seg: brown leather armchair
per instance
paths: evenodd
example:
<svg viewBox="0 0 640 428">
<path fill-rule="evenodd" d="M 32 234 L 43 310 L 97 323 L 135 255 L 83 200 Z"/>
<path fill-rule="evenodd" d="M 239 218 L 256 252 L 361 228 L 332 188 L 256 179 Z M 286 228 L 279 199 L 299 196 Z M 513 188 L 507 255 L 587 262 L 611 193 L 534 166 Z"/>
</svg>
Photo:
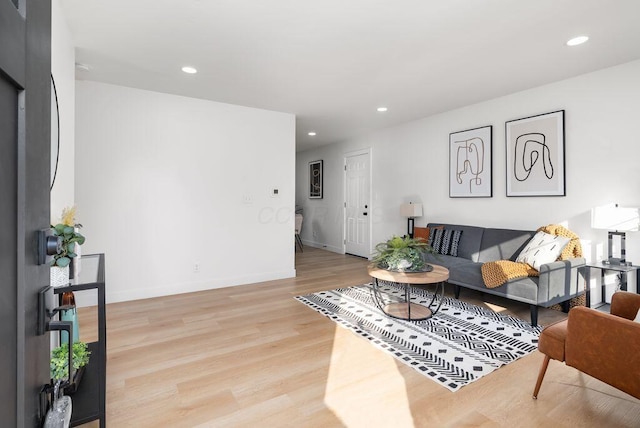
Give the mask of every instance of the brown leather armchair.
<svg viewBox="0 0 640 428">
<path fill-rule="evenodd" d="M 584 307 L 574 307 L 570 311 L 567 319 L 548 326 L 540 334 L 538 349 L 545 355 L 533 394 L 534 399 L 537 396 L 550 359 L 558 360 L 635 397 L 640 399 L 640 323 L 633 321 L 640 307 L 640 295 L 628 292 L 615 292 L 612 298 L 611 315 Z"/>
</svg>

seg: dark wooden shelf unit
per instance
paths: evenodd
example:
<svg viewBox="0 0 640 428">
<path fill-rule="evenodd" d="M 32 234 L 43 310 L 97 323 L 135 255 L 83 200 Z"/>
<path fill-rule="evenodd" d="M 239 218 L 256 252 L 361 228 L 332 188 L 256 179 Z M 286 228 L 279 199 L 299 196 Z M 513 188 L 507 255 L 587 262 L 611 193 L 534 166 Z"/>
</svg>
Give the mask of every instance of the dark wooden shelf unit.
<svg viewBox="0 0 640 428">
<path fill-rule="evenodd" d="M 73 404 L 71 426 L 77 426 L 95 420 L 100 420 L 100 427 L 106 427 L 105 415 L 106 383 L 106 321 L 105 298 L 105 277 L 104 270 L 105 258 L 104 254 L 84 255 L 81 259 L 81 271 L 77 273 L 68 286 L 55 288 L 54 293 L 58 295 L 61 305 L 62 293 L 69 291 L 76 293 L 91 290 L 97 290 L 98 340 L 87 344 L 91 353 L 89 364 L 87 365 L 81 382 L 72 397 Z"/>
</svg>

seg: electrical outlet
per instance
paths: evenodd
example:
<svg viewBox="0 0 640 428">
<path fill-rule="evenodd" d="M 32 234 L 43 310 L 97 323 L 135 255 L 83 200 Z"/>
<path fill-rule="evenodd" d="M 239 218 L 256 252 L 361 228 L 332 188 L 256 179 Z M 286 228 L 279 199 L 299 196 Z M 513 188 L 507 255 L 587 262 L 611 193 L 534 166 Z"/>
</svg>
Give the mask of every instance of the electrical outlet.
<svg viewBox="0 0 640 428">
<path fill-rule="evenodd" d="M 193 268 L 193 272 L 195 273 L 199 273 L 200 271 L 200 264 L 196 262 L 195 264 L 194 262 Z"/>
</svg>

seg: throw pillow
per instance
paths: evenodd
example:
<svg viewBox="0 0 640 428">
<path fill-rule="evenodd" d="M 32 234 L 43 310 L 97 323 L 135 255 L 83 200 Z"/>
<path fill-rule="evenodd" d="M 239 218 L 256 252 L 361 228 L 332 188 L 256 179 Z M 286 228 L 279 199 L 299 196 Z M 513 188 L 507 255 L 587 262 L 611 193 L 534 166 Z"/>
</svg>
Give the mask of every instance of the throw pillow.
<svg viewBox="0 0 640 428">
<path fill-rule="evenodd" d="M 435 229 L 433 232 L 433 238 L 431 241 L 431 245 L 435 252 L 441 254 L 441 252 L 443 236 L 444 229 Z"/>
<path fill-rule="evenodd" d="M 429 233 L 427 241 L 428 245 L 432 247 L 433 249 L 433 243 L 435 236 L 435 231 L 438 230 L 443 230 L 444 228 L 444 226 L 433 226 L 429 228 L 426 229 L 429 229 Z"/>
<path fill-rule="evenodd" d="M 434 229 L 429 239 L 429 240 L 434 251 L 439 254 L 446 255 L 457 256 L 460 237 L 462 232 L 461 230 L 445 229 Z"/>
<path fill-rule="evenodd" d="M 537 232 L 534 236 L 520 253 L 516 259 L 517 262 L 523 262 L 528 264 L 538 271 L 541 265 L 553 262 L 557 260 L 565 246 L 570 242 L 571 238 L 553 235 L 543 232 Z"/>
<path fill-rule="evenodd" d="M 453 256 L 457 257 L 460 238 L 461 238 L 462 230 L 454 230 L 453 232 L 450 251 L 449 253 L 452 257 Z"/>
<path fill-rule="evenodd" d="M 640 323 L 640 309 L 639 309 L 637 314 L 634 320 L 636 322 Z"/>
</svg>

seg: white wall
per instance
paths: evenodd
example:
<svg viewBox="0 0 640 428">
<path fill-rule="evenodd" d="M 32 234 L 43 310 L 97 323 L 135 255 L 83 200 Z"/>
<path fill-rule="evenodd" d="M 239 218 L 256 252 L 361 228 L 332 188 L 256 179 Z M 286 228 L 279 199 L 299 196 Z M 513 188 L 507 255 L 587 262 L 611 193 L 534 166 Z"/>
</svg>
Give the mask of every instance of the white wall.
<svg viewBox="0 0 640 428">
<path fill-rule="evenodd" d="M 87 81 L 78 81 L 76 88 L 76 201 L 86 240 L 82 253 L 106 252 L 107 300 L 111 302 L 137 299 L 270 280 L 295 276 L 293 229 L 295 146 L 295 119 L 293 115 L 140 90 Z M 270 196 L 273 188 L 280 190 L 277 197 Z M 194 272 L 194 264 L 199 264 L 199 272 Z"/>
<path fill-rule="evenodd" d="M 582 237 L 587 259 L 598 260 L 606 253 L 606 232 L 590 229 L 590 208 L 608 203 L 618 203 L 623 206 L 640 206 L 640 149 L 637 128 L 640 101 L 640 60 L 626 64 L 484 102 L 380 131 L 357 139 L 298 153 L 296 203 L 304 207 L 307 227 L 303 227 L 302 239 L 309 244 L 342 252 L 343 153 L 368 147 L 372 148 L 373 188 L 373 245 L 394 235 L 406 233 L 406 219 L 399 216 L 399 205 L 404 202 L 420 202 L 424 204 L 424 217 L 416 220 L 416 225 L 423 225 L 430 221 L 510 228 L 529 229 L 552 223 L 563 223 Z M 565 109 L 566 153 L 566 197 L 506 197 L 505 148 L 505 121 L 553 111 Z M 493 124 L 493 197 L 481 199 L 448 198 L 448 144 L 449 133 Z M 307 162 L 319 159 L 325 160 L 324 200 L 309 200 L 306 196 Z M 627 235 L 627 259 L 640 264 L 640 233 L 632 232 Z"/>
<path fill-rule="evenodd" d="M 74 205 L 74 182 L 75 178 L 74 169 L 75 125 L 75 52 L 72 37 L 62 10 L 59 0 L 52 0 L 52 75 L 55 81 L 58 98 L 60 129 L 60 141 L 59 162 L 55 182 L 51 192 L 51 223 L 57 223 L 63 208 Z"/>
</svg>

